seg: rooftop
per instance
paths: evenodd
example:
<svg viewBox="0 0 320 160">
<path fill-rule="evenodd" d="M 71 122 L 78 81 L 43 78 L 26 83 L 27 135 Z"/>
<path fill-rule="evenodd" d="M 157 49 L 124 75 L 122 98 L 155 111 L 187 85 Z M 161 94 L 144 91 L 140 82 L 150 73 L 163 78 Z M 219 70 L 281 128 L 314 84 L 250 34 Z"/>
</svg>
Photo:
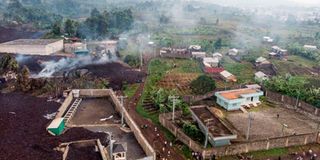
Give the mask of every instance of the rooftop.
<svg viewBox="0 0 320 160">
<path fill-rule="evenodd" d="M 233 90 L 221 92 L 219 94 L 226 99 L 231 100 L 232 100 L 236 99 L 241 98 L 242 95 L 251 94 L 258 93 L 259 91 L 259 90 L 247 88 L 243 89 Z"/>
<path fill-rule="evenodd" d="M 215 53 L 213 53 L 212 56 L 215 57 L 222 57 L 222 54 L 217 52 Z"/>
<path fill-rule="evenodd" d="M 231 76 L 232 76 L 234 75 L 229 72 L 225 70 L 219 73 L 224 77 L 227 78 Z"/>
<path fill-rule="evenodd" d="M 268 76 L 264 73 L 260 71 L 258 72 L 257 73 L 256 71 L 255 76 L 259 78 L 267 77 Z"/>
<path fill-rule="evenodd" d="M 1 45 L 46 45 L 62 40 L 60 39 L 18 39 L 16 40 L 7 42 L 0 44 Z"/>
<path fill-rule="evenodd" d="M 210 57 L 205 57 L 204 59 L 203 57 L 203 62 L 210 63 L 219 63 L 219 59 Z"/>
<path fill-rule="evenodd" d="M 218 117 L 214 114 L 205 106 L 193 106 L 195 107 L 191 107 L 191 110 L 194 114 L 200 120 L 202 124 L 208 127 L 210 133 L 212 134 L 213 138 L 224 137 L 228 136 L 226 137 L 233 136 L 229 138 L 231 139 L 235 139 L 236 137 L 236 135 L 232 135 L 234 134 L 220 121 Z"/>
</svg>

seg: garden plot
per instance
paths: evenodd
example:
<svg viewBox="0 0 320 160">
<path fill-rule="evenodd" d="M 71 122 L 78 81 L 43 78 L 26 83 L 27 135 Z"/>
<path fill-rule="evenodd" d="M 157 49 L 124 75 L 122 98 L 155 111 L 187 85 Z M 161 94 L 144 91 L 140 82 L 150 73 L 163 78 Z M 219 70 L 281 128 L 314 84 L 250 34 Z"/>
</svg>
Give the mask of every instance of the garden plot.
<svg viewBox="0 0 320 160">
<path fill-rule="evenodd" d="M 176 90 L 179 95 L 188 95 L 192 94 L 192 92 L 190 88 L 190 83 L 198 77 L 200 75 L 197 73 L 167 73 L 162 80 L 158 83 L 159 87 L 166 89 L 175 90 Z"/>
<path fill-rule="evenodd" d="M 258 111 L 250 112 L 252 119 L 252 123 L 250 131 L 250 140 L 256 140 L 269 138 L 276 137 L 286 136 L 296 134 L 303 134 L 315 132 L 318 124 L 314 121 L 306 116 L 291 110 L 282 107 L 276 106 L 278 107 L 269 107 L 262 109 Z M 240 112 L 227 113 L 226 119 L 232 123 L 235 128 L 239 131 L 241 135 L 245 137 L 247 132 L 248 126 L 248 114 Z M 282 127 L 286 125 L 288 127 Z"/>
</svg>

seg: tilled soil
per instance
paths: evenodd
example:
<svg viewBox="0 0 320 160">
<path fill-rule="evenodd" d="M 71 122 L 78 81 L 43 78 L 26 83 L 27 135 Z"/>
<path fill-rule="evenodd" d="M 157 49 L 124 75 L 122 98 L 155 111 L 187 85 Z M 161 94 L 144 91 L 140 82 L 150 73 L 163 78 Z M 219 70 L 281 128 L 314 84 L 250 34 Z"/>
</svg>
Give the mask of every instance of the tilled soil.
<svg viewBox="0 0 320 160">
<path fill-rule="evenodd" d="M 0 159 L 20 160 L 60 160 L 62 157 L 62 152 L 52 150 L 61 143 L 78 140 L 82 140 L 98 138 L 102 139 L 106 137 L 105 134 L 99 133 L 94 133 L 82 128 L 76 128 L 70 129 L 60 136 L 51 136 L 46 130 L 47 125 L 52 121 L 44 118 L 43 115 L 50 113 L 56 112 L 60 104 L 53 102 L 47 102 L 45 98 L 38 98 L 21 93 L 0 94 L 0 138 L 1 136 L 0 145 Z"/>
</svg>

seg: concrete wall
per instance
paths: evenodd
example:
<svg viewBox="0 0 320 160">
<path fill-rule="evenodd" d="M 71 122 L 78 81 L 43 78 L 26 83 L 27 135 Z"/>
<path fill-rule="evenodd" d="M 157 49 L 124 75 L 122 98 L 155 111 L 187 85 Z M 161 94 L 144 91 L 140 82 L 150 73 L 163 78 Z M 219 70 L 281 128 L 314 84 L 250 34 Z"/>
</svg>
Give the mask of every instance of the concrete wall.
<svg viewBox="0 0 320 160">
<path fill-rule="evenodd" d="M 49 44 L 45 46 L 46 54 L 49 54 L 47 55 L 55 53 L 59 51 L 62 51 L 64 48 L 64 44 L 63 40 L 59 40 L 59 41 L 52 43 Z"/>
<path fill-rule="evenodd" d="M 125 120 L 128 125 L 133 132 L 137 140 L 147 155 L 147 156 L 152 157 L 154 158 L 152 159 L 156 159 L 156 154 L 153 148 L 152 147 L 141 132 L 139 127 L 138 126 L 134 121 L 127 111 L 124 109 L 123 111 Z M 114 90 L 108 89 L 81 89 L 80 92 L 80 97 L 103 97 L 110 96 L 115 106 L 116 111 L 120 112 L 121 114 L 122 108 L 122 107 L 117 97 L 113 91 Z"/>
<path fill-rule="evenodd" d="M 320 120 L 320 117 L 319 108 L 300 100 L 298 100 L 295 98 L 291 97 L 267 90 L 266 91 L 266 95 L 267 99 L 282 104 L 281 106 L 288 107 L 286 108 L 294 109 L 298 112 L 303 114 L 315 120 Z"/>
<path fill-rule="evenodd" d="M 282 137 L 273 138 L 246 142 L 240 143 L 232 143 L 231 145 L 220 147 L 216 147 L 208 149 L 204 149 L 201 145 L 194 141 L 185 134 L 177 127 L 170 121 L 171 113 L 160 114 L 159 117 L 160 123 L 166 128 L 179 140 L 189 147 L 193 151 L 202 153 L 204 158 L 209 158 L 213 155 L 218 156 L 235 155 L 243 153 L 247 153 L 252 151 L 267 150 L 275 148 L 281 148 L 286 147 L 303 145 L 315 143 L 319 143 L 319 133 L 311 133 L 298 135 L 294 135 Z"/>
<path fill-rule="evenodd" d="M 62 118 L 64 114 L 65 113 L 72 102 L 73 100 L 73 96 L 72 92 L 70 92 L 67 97 L 62 104 L 58 110 L 57 115 L 56 113 L 55 119 L 58 118 Z"/>
<path fill-rule="evenodd" d="M 147 156 L 151 157 L 155 160 L 156 158 L 156 154 L 153 148 L 152 147 L 141 132 L 139 127 L 138 126 L 134 121 L 126 110 L 123 110 L 124 114 L 124 118 L 126 122 L 130 128 L 133 132 L 137 140 L 147 155 Z M 121 105 L 117 97 L 113 91 L 114 90 L 108 89 L 80 89 L 80 97 L 106 97 L 110 96 L 115 106 L 116 111 L 120 112 L 121 114 L 122 109 Z M 56 118 L 61 117 L 62 117 L 68 108 L 68 107 L 72 102 L 74 97 L 72 91 L 71 91 L 68 96 L 60 107 L 56 116 Z"/>
</svg>

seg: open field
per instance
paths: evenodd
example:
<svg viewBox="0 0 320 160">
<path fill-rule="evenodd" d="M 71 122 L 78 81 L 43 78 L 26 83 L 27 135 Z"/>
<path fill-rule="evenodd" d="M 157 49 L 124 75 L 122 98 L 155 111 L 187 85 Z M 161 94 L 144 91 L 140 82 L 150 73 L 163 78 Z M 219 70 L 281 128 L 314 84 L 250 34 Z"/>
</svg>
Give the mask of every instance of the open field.
<svg viewBox="0 0 320 160">
<path fill-rule="evenodd" d="M 310 133 L 315 132 L 318 124 L 314 121 L 304 115 L 303 115 L 292 110 L 277 106 L 272 107 L 270 106 L 265 106 L 260 111 L 258 106 L 254 111 L 250 112 L 252 118 L 252 123 L 250 131 L 250 140 L 256 140 L 269 138 L 276 137 L 280 137 L 283 135 L 288 135 Z M 232 123 L 237 130 L 239 130 L 241 135 L 245 137 L 247 132 L 248 126 L 248 114 L 240 112 L 236 112 L 232 113 L 227 113 L 226 119 Z M 285 123 L 288 127 L 282 127 Z M 280 114 L 278 119 L 277 114 Z"/>
<path fill-rule="evenodd" d="M 309 60 L 299 56 L 288 56 L 288 60 L 287 61 L 272 59 L 271 61 L 275 66 L 277 68 L 279 76 L 280 75 L 284 75 L 288 73 L 292 74 L 290 75 L 304 76 L 308 76 L 312 75 L 312 72 L 318 72 L 312 67 L 316 66 L 316 62 L 314 61 Z"/>
<path fill-rule="evenodd" d="M 306 153 L 311 149 L 312 151 L 318 155 L 320 154 L 320 145 L 318 144 L 309 144 L 311 145 L 302 146 L 298 146 L 286 148 L 279 148 L 263 151 L 250 152 L 245 154 L 242 154 L 243 157 L 251 157 L 255 160 L 279 160 L 279 156 L 281 159 L 282 160 L 295 160 L 300 156 L 304 159 L 308 160 L 312 157 L 311 156 L 310 154 L 304 154 Z M 241 160 L 241 157 L 239 156 L 225 156 L 227 157 L 221 157 L 217 159 L 219 160 Z"/>
<path fill-rule="evenodd" d="M 236 76 L 238 80 L 238 83 L 251 82 L 253 81 L 254 75 L 255 72 L 253 67 L 251 63 L 247 62 L 243 62 L 241 63 L 228 63 L 223 65 L 224 68 L 228 71 Z"/>
</svg>

